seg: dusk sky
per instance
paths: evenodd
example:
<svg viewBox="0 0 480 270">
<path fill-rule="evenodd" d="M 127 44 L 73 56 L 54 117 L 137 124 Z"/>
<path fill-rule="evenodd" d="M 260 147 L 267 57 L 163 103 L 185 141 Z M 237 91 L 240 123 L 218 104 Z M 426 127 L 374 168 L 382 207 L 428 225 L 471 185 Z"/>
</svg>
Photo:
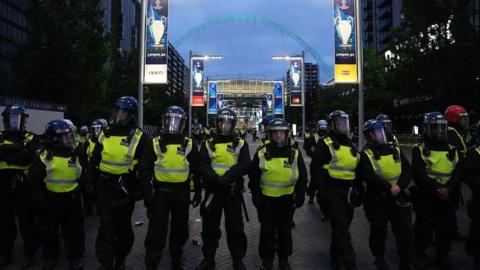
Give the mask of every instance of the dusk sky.
<svg viewBox="0 0 480 270">
<path fill-rule="evenodd" d="M 215 18 L 225 16 L 256 16 L 268 19 L 282 25 L 289 30 L 295 33 L 317 51 L 328 65 L 333 66 L 333 35 L 332 16 L 333 12 L 331 0 L 246 0 L 242 1 L 234 0 L 169 0 L 169 40 L 173 43 L 185 33 L 197 26 Z M 227 23 L 213 26 L 194 35 L 177 48 L 187 62 L 189 50 L 196 54 L 220 54 L 224 56 L 224 60 L 207 62 L 205 68 L 207 76 L 219 78 L 233 77 L 271 79 L 279 79 L 284 76 L 288 67 L 288 61 L 271 61 L 271 55 L 294 55 L 301 54 L 302 47 L 287 35 L 265 25 L 251 22 L 243 23 Z M 306 53 L 306 62 L 313 62 L 314 58 Z M 323 83 L 327 78 L 320 78 Z"/>
</svg>

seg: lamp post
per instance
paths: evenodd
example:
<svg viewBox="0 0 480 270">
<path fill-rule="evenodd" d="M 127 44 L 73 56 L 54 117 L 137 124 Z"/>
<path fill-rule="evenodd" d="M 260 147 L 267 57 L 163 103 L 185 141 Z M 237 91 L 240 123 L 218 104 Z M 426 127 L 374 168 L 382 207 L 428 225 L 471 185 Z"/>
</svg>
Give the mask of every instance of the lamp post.
<svg viewBox="0 0 480 270">
<path fill-rule="evenodd" d="M 190 62 L 190 84 L 189 105 L 189 113 L 188 117 L 189 121 L 189 134 L 191 135 L 192 129 L 191 131 L 192 121 L 192 105 L 193 85 L 193 61 L 196 60 L 202 60 L 206 61 L 213 60 L 219 60 L 223 59 L 223 55 L 192 55 L 192 51 L 191 50 L 189 54 Z"/>
<path fill-rule="evenodd" d="M 272 56 L 272 60 L 282 60 L 282 61 L 299 60 L 301 63 L 301 93 L 303 105 L 302 108 L 302 139 L 304 139 L 305 131 L 306 130 L 305 123 L 305 79 L 304 56 L 304 52 L 302 49 L 302 54 L 299 56 L 292 56 L 286 55 L 288 56 Z M 285 116 L 285 111 L 284 114 Z"/>
</svg>

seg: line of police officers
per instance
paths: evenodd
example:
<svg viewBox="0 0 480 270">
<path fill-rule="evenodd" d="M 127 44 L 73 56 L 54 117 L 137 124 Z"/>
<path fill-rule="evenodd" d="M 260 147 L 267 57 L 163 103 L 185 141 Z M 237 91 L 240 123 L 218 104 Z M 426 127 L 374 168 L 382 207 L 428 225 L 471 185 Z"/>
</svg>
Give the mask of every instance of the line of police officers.
<svg viewBox="0 0 480 270">
<path fill-rule="evenodd" d="M 83 211 L 91 212 L 90 202 L 94 202 L 99 219 L 95 250 L 101 269 L 125 269 L 125 260 L 134 242 L 131 220 L 136 201 L 143 199 L 149 220 L 148 230 L 145 242 L 145 264 L 147 269 L 157 269 L 170 231 L 169 244 L 172 269 L 183 269 L 182 250 L 188 238 L 189 208 L 199 206 L 202 219 L 203 259 L 196 269 L 214 269 L 216 252 L 221 234 L 220 226 L 223 211 L 225 215 L 225 228 L 233 269 L 246 269 L 243 261 L 247 247 L 242 213 L 248 217 L 243 196 L 245 189 L 243 177 L 248 174 L 252 201 L 257 210 L 260 227 L 259 255 L 262 259 L 261 269 L 273 269 L 274 258 L 277 253 L 280 269 L 291 269 L 288 259 L 293 250 L 291 231 L 294 211 L 304 204 L 307 187 L 307 170 L 297 143 L 293 143 L 288 122 L 270 116 L 263 119 L 267 134 L 251 161 L 247 142 L 240 136 L 235 136 L 236 115 L 230 108 L 224 108 L 217 113 L 215 134 L 202 141 L 200 146 L 184 133 L 186 114 L 180 107 L 170 106 L 162 116 L 162 133 L 150 139 L 136 125 L 138 105 L 134 97 L 121 97 L 116 101 L 109 125 L 102 119 L 95 120 L 90 127 L 91 136 L 77 142 L 73 124 L 66 120 L 53 120 L 47 124 L 43 141 L 24 130 L 28 114 L 23 106 L 8 106 L 2 114 L 5 130 L 0 135 L 0 268 L 10 264 L 16 232 L 15 216 L 24 242 L 24 269 L 31 267 L 35 253 L 43 243 L 44 270 L 55 269 L 60 253 L 60 238 L 63 238 L 71 269 L 83 269 L 84 237 Z M 363 130 L 368 145 L 360 153 L 352 141 L 349 115 L 342 111 L 331 112 L 328 121 L 319 120 L 316 134 L 306 139 L 304 146 L 307 154 L 312 156 L 308 196 L 316 198 L 331 226 L 331 241 L 330 252 L 332 269 L 356 269 L 355 256 L 349 231 L 355 208 L 363 204 L 371 229 L 369 243 L 377 269 L 389 269 L 384 256 L 387 226 L 390 221 L 396 241 L 401 269 L 426 269 L 428 261 L 425 252 L 433 238 L 437 249 L 436 264 L 440 269 L 454 269 L 447 255 L 457 228 L 455 212 L 459 207 L 460 185 L 464 181 L 474 193 L 467 205 L 472 222 L 467 252 L 474 257 L 477 270 L 480 263 L 480 178 L 480 146 L 468 147 L 464 136 L 469 116 L 461 106 L 450 106 L 444 115 L 435 111 L 424 116 L 424 141 L 413 148 L 411 166 L 403 154 L 393 133 L 391 120 L 385 114 L 366 122 Z M 412 197 L 417 220 L 412 224 Z M 190 198 L 190 181 L 193 181 L 194 195 Z M 412 177 L 415 183 L 414 189 L 410 184 Z"/>
</svg>

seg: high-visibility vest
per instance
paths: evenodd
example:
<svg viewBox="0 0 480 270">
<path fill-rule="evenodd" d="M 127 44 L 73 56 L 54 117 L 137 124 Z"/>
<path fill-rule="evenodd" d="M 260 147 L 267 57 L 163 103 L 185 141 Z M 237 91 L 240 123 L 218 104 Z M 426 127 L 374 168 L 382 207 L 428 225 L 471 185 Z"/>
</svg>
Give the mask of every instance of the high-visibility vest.
<svg viewBox="0 0 480 270">
<path fill-rule="evenodd" d="M 342 145 L 339 145 L 339 149 L 337 151 L 334 147 L 334 144 L 330 137 L 325 137 L 324 141 L 328 147 L 332 157 L 330 163 L 323 165 L 323 168 L 327 170 L 331 178 L 342 180 L 354 180 L 356 176 L 355 170 L 360 160 L 360 157 L 358 153 L 353 153 L 350 147 Z"/>
<path fill-rule="evenodd" d="M 215 144 L 215 150 L 214 152 L 210 146 L 212 139 L 208 140 L 206 143 L 207 150 L 211 161 L 211 165 L 213 169 L 219 176 L 223 176 L 233 165 L 237 164 L 240 151 L 244 144 L 245 143 L 243 139 L 239 139 L 238 145 L 233 149 L 232 143 L 219 143 Z"/>
<path fill-rule="evenodd" d="M 78 185 L 78 180 L 81 176 L 82 168 L 78 160 L 72 161 L 72 157 L 65 157 L 53 156 L 51 160 L 48 160 L 46 151 L 43 151 L 40 155 L 41 161 L 45 164 L 46 168 L 46 176 L 44 180 L 46 184 L 47 189 L 52 192 L 57 193 L 63 193 L 72 191 L 76 189 Z"/>
<path fill-rule="evenodd" d="M 10 169 L 17 170 L 27 170 L 29 167 L 29 165 L 23 166 L 12 164 L 7 163 L 6 161 L 1 161 L 0 159 L 0 170 L 12 170 Z M 29 133 L 25 133 L 25 137 L 23 141 L 23 143 L 24 145 L 33 140 L 34 136 L 33 134 Z M 0 145 L 4 144 L 6 145 L 10 145 L 15 143 L 12 141 L 6 140 L 4 140 L 0 142 Z M 0 137 L 2 133 L 0 131 Z"/>
<path fill-rule="evenodd" d="M 106 173 L 117 175 L 125 174 L 133 171 L 135 165 L 138 164 L 138 160 L 134 158 L 136 150 L 143 132 L 137 128 L 130 142 L 128 142 L 128 136 L 112 136 L 106 137 L 102 131 L 97 141 L 104 147 L 101 153 L 101 160 L 99 170 Z"/>
<path fill-rule="evenodd" d="M 442 185 L 448 183 L 459 160 L 458 154 L 455 153 L 455 156 L 453 160 L 448 159 L 448 151 L 439 151 L 429 150 L 430 154 L 427 156 L 424 152 L 425 147 L 423 143 L 418 146 L 423 160 L 426 164 L 425 170 L 427 175 L 438 183 Z"/>
<path fill-rule="evenodd" d="M 459 139 L 461 144 L 462 149 L 458 149 L 462 154 L 465 157 L 467 149 L 467 146 L 463 137 L 454 127 L 448 127 L 449 132 L 450 131 L 453 131 Z"/>
<path fill-rule="evenodd" d="M 164 182 L 177 183 L 184 182 L 188 180 L 189 172 L 189 164 L 187 157 L 192 149 L 192 141 L 190 138 L 186 138 L 187 142 L 186 146 L 179 144 L 170 144 L 166 145 L 166 152 L 162 153 L 160 146 L 161 137 L 155 137 L 152 141 L 155 154 L 157 158 L 154 164 L 154 171 L 155 179 L 160 182 Z"/>
<path fill-rule="evenodd" d="M 265 158 L 266 148 L 265 146 L 258 151 L 259 163 L 259 167 L 262 173 L 261 176 L 261 186 L 262 192 L 265 196 L 274 197 L 279 197 L 285 195 L 293 194 L 295 185 L 299 178 L 298 163 L 298 158 L 299 152 L 296 148 L 292 163 L 289 163 L 289 157 L 281 158 L 272 158 L 268 160 Z"/>
<path fill-rule="evenodd" d="M 320 140 L 320 135 L 319 135 L 316 133 L 314 133 L 313 136 L 314 136 L 315 144 L 317 144 Z"/>
<path fill-rule="evenodd" d="M 393 154 L 385 155 L 380 155 L 379 160 L 375 159 L 374 154 L 370 149 L 365 150 L 365 153 L 368 157 L 372 166 L 374 172 L 386 181 L 393 185 L 397 183 L 400 177 L 402 172 L 400 154 L 400 148 L 395 147 L 394 151 L 397 151 L 399 157 L 396 161 Z"/>
<path fill-rule="evenodd" d="M 88 139 L 88 144 L 89 142 L 87 149 L 86 148 L 87 159 L 90 160 L 93 154 L 94 149 L 96 144 L 96 142 L 95 142 L 90 139 Z"/>
</svg>

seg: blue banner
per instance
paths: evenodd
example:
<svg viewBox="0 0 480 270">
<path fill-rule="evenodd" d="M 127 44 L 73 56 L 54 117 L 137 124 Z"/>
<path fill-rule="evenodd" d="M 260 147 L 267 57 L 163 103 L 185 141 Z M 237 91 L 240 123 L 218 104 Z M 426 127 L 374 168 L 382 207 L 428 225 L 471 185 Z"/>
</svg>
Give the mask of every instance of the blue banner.
<svg viewBox="0 0 480 270">
<path fill-rule="evenodd" d="M 290 83 L 289 87 L 290 91 L 290 106 L 302 106 L 303 104 L 302 91 L 302 61 L 300 60 L 291 60 L 290 63 L 289 75 L 290 79 Z"/>
<path fill-rule="evenodd" d="M 217 112 L 217 83 L 214 81 L 208 83 L 208 114 L 216 114 Z"/>
<path fill-rule="evenodd" d="M 266 106 L 267 112 L 272 113 L 273 113 L 274 100 L 273 99 L 273 93 L 266 93 Z"/>
<path fill-rule="evenodd" d="M 191 82 L 193 86 L 192 101 L 191 107 L 192 106 L 200 106 L 198 107 L 204 106 L 204 60 L 200 59 L 193 59 L 192 62 L 192 80 Z"/>
<path fill-rule="evenodd" d="M 282 115 L 283 113 L 283 83 L 281 82 L 276 82 L 274 88 L 274 114 L 278 115 Z"/>
<path fill-rule="evenodd" d="M 356 26 L 356 20 L 357 12 L 355 9 L 356 0 L 334 0 L 334 16 L 335 38 L 335 83 L 358 83 L 357 72 L 357 59 L 356 50 L 357 42 L 356 35 L 357 31 Z"/>
<path fill-rule="evenodd" d="M 168 42 L 167 38 L 168 14 L 168 0 L 146 0 L 145 13 L 145 33 L 142 33 L 142 37 L 145 43 L 145 53 L 142 57 L 144 58 L 144 65 L 143 84 L 167 84 L 167 58 Z"/>
</svg>

